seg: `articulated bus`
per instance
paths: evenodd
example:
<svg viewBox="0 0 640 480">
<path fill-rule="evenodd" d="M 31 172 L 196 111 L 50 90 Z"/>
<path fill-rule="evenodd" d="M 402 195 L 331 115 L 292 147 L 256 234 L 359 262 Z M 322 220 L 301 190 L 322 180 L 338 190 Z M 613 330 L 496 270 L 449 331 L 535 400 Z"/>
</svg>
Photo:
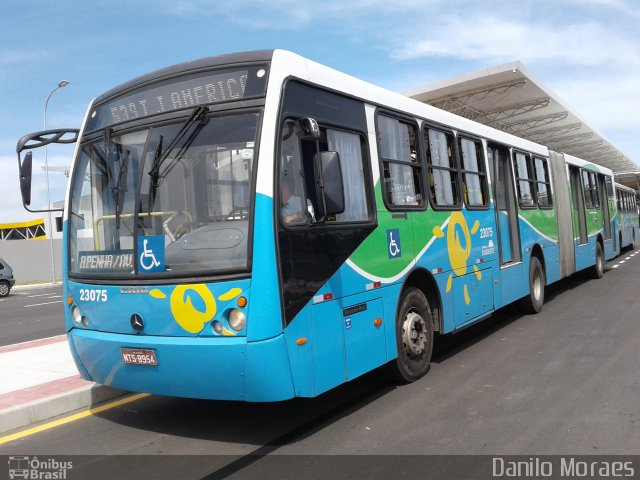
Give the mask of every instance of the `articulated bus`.
<svg viewBox="0 0 640 480">
<path fill-rule="evenodd" d="M 618 255 L 616 207 L 612 171 L 398 95 L 283 50 L 274 50 L 205 58 L 154 72 L 113 89 L 92 101 L 81 129 L 54 130 L 23 136 L 17 147 L 24 207 L 30 204 L 31 149 L 55 142 L 77 142 L 64 211 L 64 313 L 70 348 L 83 378 L 127 390 L 186 397 L 252 401 L 270 401 L 315 396 L 379 367 L 401 382 L 415 381 L 428 371 L 435 336 L 455 332 L 488 317 L 497 309 L 516 301 L 526 312 L 539 312 L 543 307 L 545 286 L 582 270 L 600 279 L 606 260 Z"/>
<path fill-rule="evenodd" d="M 619 239 L 620 251 L 634 247 L 636 240 L 640 238 L 638 207 L 636 196 L 636 191 L 626 186 L 616 183 L 614 183 L 617 202 L 617 213 L 619 217 L 618 225 L 619 225 L 617 234 Z"/>
</svg>

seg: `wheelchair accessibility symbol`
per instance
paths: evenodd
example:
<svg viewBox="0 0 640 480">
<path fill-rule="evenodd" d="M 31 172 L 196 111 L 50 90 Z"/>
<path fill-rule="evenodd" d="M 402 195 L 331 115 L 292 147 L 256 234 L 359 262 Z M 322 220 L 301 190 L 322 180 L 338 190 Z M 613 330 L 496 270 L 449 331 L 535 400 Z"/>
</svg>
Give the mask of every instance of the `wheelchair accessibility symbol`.
<svg viewBox="0 0 640 480">
<path fill-rule="evenodd" d="M 391 229 L 386 231 L 387 236 L 388 254 L 388 259 L 397 258 L 401 257 L 401 249 L 400 236 L 399 229 Z"/>
<path fill-rule="evenodd" d="M 164 240 L 164 236 L 144 236 L 138 238 L 138 270 L 142 273 L 161 272 L 165 271 Z"/>
</svg>

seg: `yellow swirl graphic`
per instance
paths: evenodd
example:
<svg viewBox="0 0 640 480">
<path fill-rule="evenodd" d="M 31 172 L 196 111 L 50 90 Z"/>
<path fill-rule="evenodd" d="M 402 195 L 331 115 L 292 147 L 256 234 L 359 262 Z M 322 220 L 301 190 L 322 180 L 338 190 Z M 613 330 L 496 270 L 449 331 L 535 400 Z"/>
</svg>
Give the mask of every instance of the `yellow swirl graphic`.
<svg viewBox="0 0 640 480">
<path fill-rule="evenodd" d="M 449 257 L 451 265 L 456 275 L 460 276 L 465 274 L 467 269 L 467 262 L 471 253 L 471 241 L 469 229 L 463 214 L 460 212 L 452 212 L 447 231 L 447 241 Z M 464 238 L 464 245 L 463 247 L 459 233 L 461 231 Z"/>
<path fill-rule="evenodd" d="M 170 299 L 170 305 L 173 316 L 177 323 L 185 330 L 190 333 L 197 333 L 201 331 L 205 323 L 213 319 L 216 312 L 216 301 L 211 291 L 204 284 L 178 285 L 172 293 Z M 195 295 L 199 296 L 205 304 L 205 311 L 200 311 L 193 306 L 192 297 Z"/>
<path fill-rule="evenodd" d="M 149 296 L 150 294 L 153 298 L 162 299 L 166 298 L 166 296 L 163 292 L 158 289 L 153 289 L 149 291 Z"/>
<path fill-rule="evenodd" d="M 233 288 L 221 295 L 217 298 L 221 301 L 225 301 L 230 300 L 238 296 L 242 293 L 242 289 L 238 288 Z"/>
</svg>

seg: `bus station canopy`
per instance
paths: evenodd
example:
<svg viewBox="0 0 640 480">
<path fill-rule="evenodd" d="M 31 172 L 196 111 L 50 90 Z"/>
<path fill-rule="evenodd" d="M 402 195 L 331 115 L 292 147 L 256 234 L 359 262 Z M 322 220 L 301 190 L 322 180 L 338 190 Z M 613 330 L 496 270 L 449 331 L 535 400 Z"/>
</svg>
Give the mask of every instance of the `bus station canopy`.
<svg viewBox="0 0 640 480">
<path fill-rule="evenodd" d="M 515 61 L 413 89 L 404 94 L 412 98 L 470 119 L 547 146 L 552 150 L 569 154 L 611 169 L 616 175 L 616 181 L 640 190 L 640 173 L 636 164 L 594 129 L 558 97 L 537 80 L 520 62 Z"/>
</svg>

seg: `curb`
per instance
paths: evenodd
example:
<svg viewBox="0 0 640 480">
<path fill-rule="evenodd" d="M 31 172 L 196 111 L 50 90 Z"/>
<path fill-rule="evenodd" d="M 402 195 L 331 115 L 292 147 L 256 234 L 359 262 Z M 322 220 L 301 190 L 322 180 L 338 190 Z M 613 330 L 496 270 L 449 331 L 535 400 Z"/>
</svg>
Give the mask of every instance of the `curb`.
<svg viewBox="0 0 640 480">
<path fill-rule="evenodd" d="M 0 434 L 38 423 L 82 408 L 91 407 L 103 402 L 126 395 L 128 391 L 121 390 L 106 386 L 90 383 L 61 394 L 43 398 L 5 409 L 0 411 Z"/>
</svg>

